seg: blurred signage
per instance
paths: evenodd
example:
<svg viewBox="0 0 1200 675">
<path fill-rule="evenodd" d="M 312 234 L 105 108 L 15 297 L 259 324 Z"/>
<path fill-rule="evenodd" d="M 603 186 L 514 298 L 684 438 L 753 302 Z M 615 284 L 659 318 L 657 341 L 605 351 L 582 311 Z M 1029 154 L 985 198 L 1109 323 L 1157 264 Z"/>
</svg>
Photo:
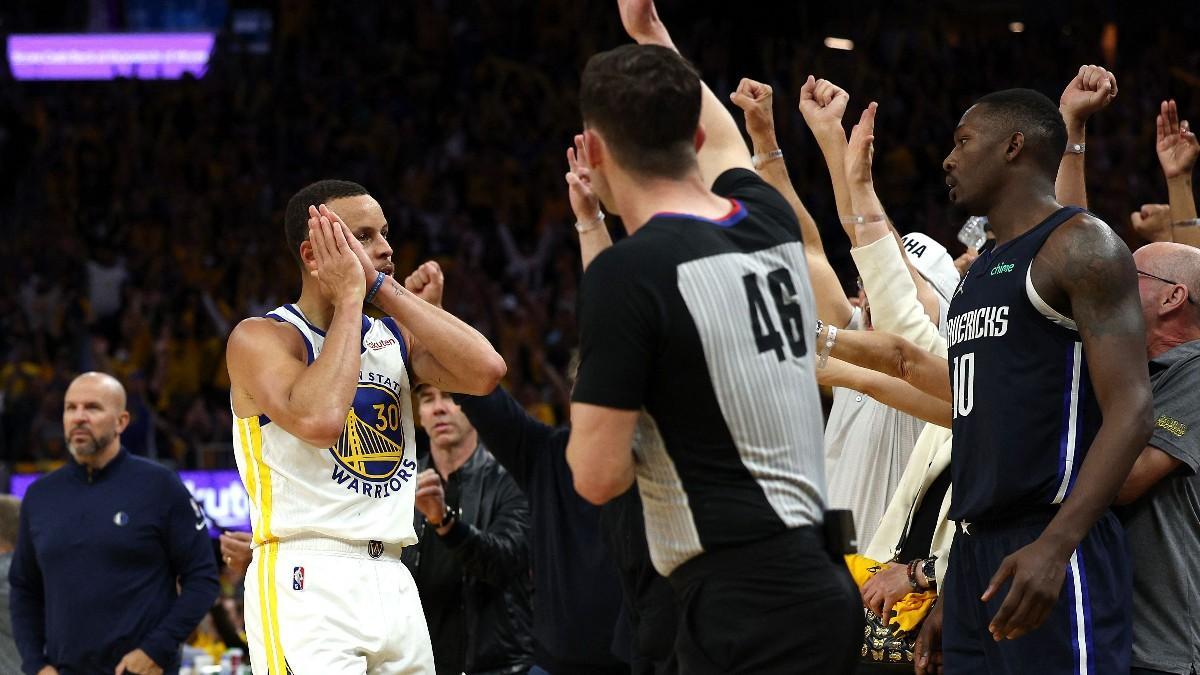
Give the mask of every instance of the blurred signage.
<svg viewBox="0 0 1200 675">
<path fill-rule="evenodd" d="M 207 515 L 211 524 L 210 533 L 215 537 L 223 530 L 250 530 L 249 500 L 239 474 L 236 470 L 179 471 L 179 477 Z M 30 485 L 43 474 L 12 474 L 10 482 L 10 493 L 22 499 Z"/>
<path fill-rule="evenodd" d="M 214 43 L 214 34 L 210 32 L 196 33 L 109 34 L 13 34 L 8 37 L 7 54 L 12 76 L 18 80 L 109 80 L 120 77 L 142 79 L 179 79 L 186 73 L 199 78 L 206 72 Z"/>
</svg>

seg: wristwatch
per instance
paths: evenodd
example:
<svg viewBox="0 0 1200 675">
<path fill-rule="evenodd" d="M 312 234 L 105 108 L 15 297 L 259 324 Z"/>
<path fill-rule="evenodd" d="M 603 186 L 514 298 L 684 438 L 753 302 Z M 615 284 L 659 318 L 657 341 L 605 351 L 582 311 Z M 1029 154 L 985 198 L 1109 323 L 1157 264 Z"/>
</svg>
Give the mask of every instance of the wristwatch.
<svg viewBox="0 0 1200 675">
<path fill-rule="evenodd" d="M 428 524 L 436 529 L 444 526 L 456 517 L 457 513 L 456 510 L 451 507 L 447 504 L 441 518 L 440 522 L 435 523 L 427 519 Z"/>
<path fill-rule="evenodd" d="M 936 587 L 936 564 L 937 558 L 934 556 L 924 560 L 922 564 L 922 572 L 931 588 Z"/>
</svg>

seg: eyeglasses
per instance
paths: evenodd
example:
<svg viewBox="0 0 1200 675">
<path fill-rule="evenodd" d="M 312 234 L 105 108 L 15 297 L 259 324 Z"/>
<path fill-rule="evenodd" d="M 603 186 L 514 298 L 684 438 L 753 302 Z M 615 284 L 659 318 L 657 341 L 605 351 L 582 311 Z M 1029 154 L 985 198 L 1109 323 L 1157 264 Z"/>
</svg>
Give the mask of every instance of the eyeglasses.
<svg viewBox="0 0 1200 675">
<path fill-rule="evenodd" d="M 1137 270 L 1137 274 L 1165 283 L 1175 286 L 1182 286 L 1188 290 L 1188 301 L 1192 304 L 1199 304 L 1192 296 L 1190 289 L 1184 284 L 1148 273 L 1141 270 Z"/>
</svg>

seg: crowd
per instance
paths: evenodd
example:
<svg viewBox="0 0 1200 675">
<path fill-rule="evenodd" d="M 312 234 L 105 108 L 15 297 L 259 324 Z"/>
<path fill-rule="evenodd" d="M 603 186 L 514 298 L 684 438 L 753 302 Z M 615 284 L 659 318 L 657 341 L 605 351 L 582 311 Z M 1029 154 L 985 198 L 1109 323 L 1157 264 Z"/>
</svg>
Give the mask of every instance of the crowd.
<svg viewBox="0 0 1200 675">
<path fill-rule="evenodd" d="M 238 52 L 223 35 L 206 77 L 196 81 L 41 84 L 9 83 L 0 99 L 0 197 L 8 239 L 0 255 L 5 294 L 0 300 L 1 457 L 27 471 L 66 460 L 55 417 L 69 374 L 97 368 L 128 380 L 135 425 L 127 439 L 132 451 L 188 467 L 228 466 L 229 431 L 222 344 L 232 324 L 281 303 L 296 274 L 272 254 L 283 246 L 278 234 L 285 197 L 314 178 L 333 174 L 356 180 L 381 195 L 400 271 L 434 257 L 452 274 L 446 305 L 494 341 L 510 366 L 506 384 L 523 404 L 548 423 L 565 419 L 565 393 L 555 385 L 574 343 L 578 260 L 569 236 L 570 215 L 561 185 L 561 147 L 579 125 L 575 91 L 583 61 L 599 47 L 620 40 L 619 25 L 599 7 L 567 3 L 477 3 L 466 9 L 422 1 L 345 11 L 306 6 L 279 13 L 275 49 L 268 57 Z M 840 83 L 859 100 L 882 100 L 879 191 L 902 230 L 922 230 L 958 251 L 938 168 L 950 115 L 987 88 L 1016 82 L 1052 93 L 1079 63 L 1111 59 L 1127 91 L 1094 125 L 1089 152 L 1093 209 L 1133 243 L 1128 213 L 1144 203 L 1164 201 L 1152 162 L 1153 112 L 1162 98 L 1175 97 L 1184 112 L 1194 108 L 1189 76 L 1200 65 L 1186 43 L 1188 15 L 1175 16 L 1170 30 L 1118 7 L 1110 17 L 1089 13 L 1026 17 L 1026 33 L 1010 34 L 1004 24 L 941 13 L 934 5 L 869 11 L 854 32 L 860 48 L 848 53 L 823 48 L 818 30 L 839 25 L 836 13 L 812 8 L 750 8 L 718 19 L 701 3 L 678 8 L 681 44 L 694 46 L 696 64 L 717 90 L 731 90 L 744 73 L 771 84 L 791 101 L 810 72 Z M 818 152 L 793 104 L 778 110 L 777 131 L 797 186 L 826 236 L 830 258 L 849 291 L 854 277 Z M 306 39 L 316 29 L 361 36 L 353 51 Z M 754 50 L 738 49 L 732 32 L 757 34 Z M 1106 33 L 1106 20 L 1119 24 L 1119 36 Z"/>
<path fill-rule="evenodd" d="M 661 530 L 646 544 L 637 489 L 597 510 L 614 493 L 580 481 L 580 450 L 567 450 L 572 392 L 572 350 L 597 334 L 576 316 L 597 227 L 580 212 L 585 146 L 575 137 L 567 191 L 563 154 L 579 127 L 580 72 L 589 55 L 625 39 L 609 7 L 537 2 L 451 6 L 430 0 L 344 12 L 312 7 L 280 13 L 274 51 L 267 58 L 219 48 L 205 78 L 171 83 L 11 86 L 0 97 L 0 198 L 8 241 L 0 256 L 0 364 L 0 458 L 15 470 L 87 469 L 61 402 L 81 371 L 111 373 L 124 384 L 129 416 L 103 463 L 139 454 L 183 469 L 231 466 L 246 421 L 231 413 L 227 339 L 238 322 L 295 300 L 297 270 L 279 235 L 287 196 L 319 177 L 335 176 L 361 182 L 384 209 L 397 281 L 429 259 L 438 262 L 437 296 L 408 287 L 482 333 L 508 365 L 502 389 L 474 398 L 419 385 L 412 406 L 428 449 L 413 472 L 415 542 L 402 555 L 423 603 L 438 672 L 687 672 L 671 651 L 677 607 L 661 573 L 670 577 L 685 616 L 692 616 L 696 580 L 679 579 Z M 1069 139 L 1054 193 L 1062 204 L 1085 206 L 1136 251 L 1156 430 L 1118 493 L 1119 515 L 1134 547 L 1133 637 L 1096 610 L 1097 634 L 1076 637 L 1075 655 L 1087 662 L 1131 642 L 1134 667 L 1148 673 L 1197 672 L 1200 650 L 1186 622 L 1172 619 L 1190 588 L 1166 558 L 1197 549 L 1193 476 L 1200 456 L 1187 434 L 1194 398 L 1187 385 L 1200 323 L 1193 308 L 1200 269 L 1187 247 L 1149 242 L 1196 242 L 1190 179 L 1198 147 L 1183 118 L 1194 115 L 1200 55 L 1186 46 L 1190 15 L 1166 27 L 1129 15 L 1059 17 L 1060 7 L 1026 20 L 1023 33 L 922 7 L 868 11 L 851 52 L 827 50 L 804 26 L 827 10 L 753 8 L 724 22 L 699 8 L 669 6 L 678 46 L 720 97 L 736 90 L 729 107 L 749 139 L 758 175 L 778 190 L 799 219 L 817 321 L 814 379 L 831 390 L 823 445 L 829 507 L 851 510 L 862 555 L 846 559 L 868 614 L 862 659 L 938 673 L 946 575 L 950 544 L 970 535 L 963 505 L 952 503 L 950 448 L 970 405 L 942 382 L 965 329 L 947 310 L 975 256 L 990 254 L 957 241 L 962 215 L 946 205 L 947 148 L 960 114 L 983 93 L 1010 85 L 1035 88 L 1062 103 Z M 147 612 L 174 618 L 171 630 L 110 654 L 154 673 L 216 593 L 207 558 L 173 607 L 159 592 Z M 190 642 L 214 650 L 264 639 L 236 604 L 219 600 Z M 212 549 L 182 537 L 190 512 L 180 507 L 164 541 L 174 569 Z M 227 599 L 250 563 L 249 540 L 222 539 Z M 32 550 L 18 548 L 18 620 L 31 621 Z M 60 642 L 16 629 L 27 667 L 38 660 L 27 646 L 45 639 L 47 658 L 71 659 Z M 362 35 L 354 50 L 310 38 L 317 30 Z M 987 646 L 969 657 L 1017 668 L 1013 651 Z M 629 418 L 631 437 L 646 461 L 648 433 Z M 875 101 L 845 148 L 845 131 L 868 101 Z M 756 49 L 738 49 L 740 28 L 758 31 Z M 574 399 L 606 406 L 595 384 Z M 113 463 L 106 481 L 146 466 Z M 583 383 L 603 377 L 585 358 Z M 591 607 L 584 618 L 556 598 Z M 1068 458 L 1062 493 L 1076 484 Z M 1004 558 L 974 551 L 981 566 Z M 1136 576 L 1152 566 L 1160 584 Z M 850 215 L 886 211 L 887 220 Z M 893 618 L 908 634 L 888 632 Z"/>
</svg>

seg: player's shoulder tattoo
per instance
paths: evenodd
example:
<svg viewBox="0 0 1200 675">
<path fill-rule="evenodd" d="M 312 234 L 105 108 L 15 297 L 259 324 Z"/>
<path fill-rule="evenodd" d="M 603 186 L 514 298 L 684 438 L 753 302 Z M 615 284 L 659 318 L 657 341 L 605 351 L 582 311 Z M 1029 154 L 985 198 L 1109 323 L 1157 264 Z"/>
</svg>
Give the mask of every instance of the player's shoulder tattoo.
<svg viewBox="0 0 1200 675">
<path fill-rule="evenodd" d="M 1128 304 L 1131 297 L 1136 299 L 1136 272 L 1129 249 L 1116 233 L 1104 222 L 1089 214 L 1082 214 L 1077 218 L 1064 224 L 1046 243 L 1047 260 L 1056 277 L 1057 284 L 1068 297 L 1072 313 L 1082 331 L 1094 334 L 1124 331 L 1128 322 L 1125 315 L 1137 306 Z"/>
</svg>

